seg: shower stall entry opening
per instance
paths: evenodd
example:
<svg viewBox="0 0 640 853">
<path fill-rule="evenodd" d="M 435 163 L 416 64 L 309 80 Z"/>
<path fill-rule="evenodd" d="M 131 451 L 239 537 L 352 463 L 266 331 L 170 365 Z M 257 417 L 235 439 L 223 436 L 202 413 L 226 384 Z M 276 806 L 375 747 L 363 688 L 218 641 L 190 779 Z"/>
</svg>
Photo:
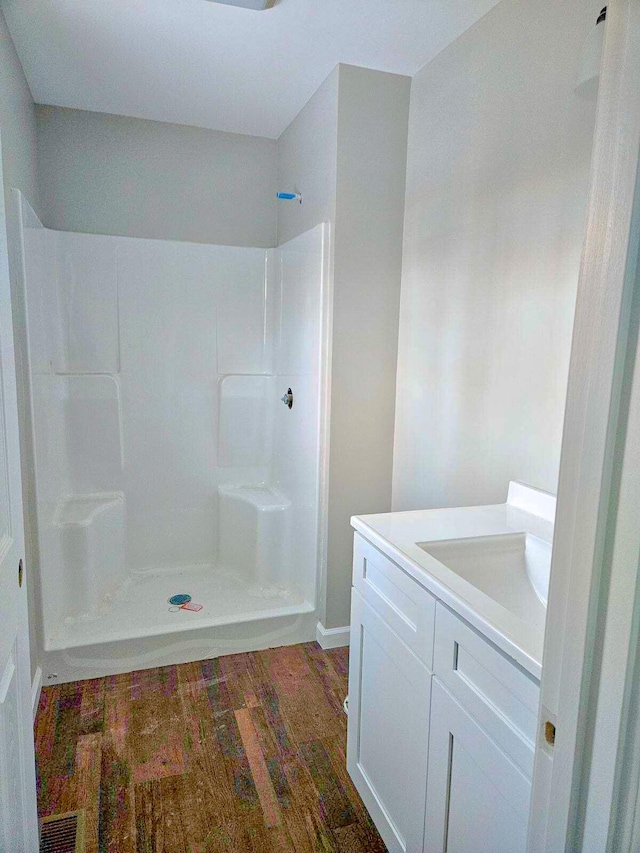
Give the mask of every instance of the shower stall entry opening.
<svg viewBox="0 0 640 853">
<path fill-rule="evenodd" d="M 36 514 L 30 533 L 39 564 L 39 603 L 42 613 L 45 683 L 91 677 L 314 637 L 317 588 L 322 559 L 326 358 L 327 226 L 321 225 L 273 250 L 59 232 L 44 228 L 24 199 L 15 193 L 21 226 L 19 238 L 27 322 L 26 413 L 32 444 L 32 472 Z M 190 606 L 171 605 L 168 600 L 177 593 L 191 596 Z M 294 405 L 282 405 L 290 390 Z"/>
</svg>

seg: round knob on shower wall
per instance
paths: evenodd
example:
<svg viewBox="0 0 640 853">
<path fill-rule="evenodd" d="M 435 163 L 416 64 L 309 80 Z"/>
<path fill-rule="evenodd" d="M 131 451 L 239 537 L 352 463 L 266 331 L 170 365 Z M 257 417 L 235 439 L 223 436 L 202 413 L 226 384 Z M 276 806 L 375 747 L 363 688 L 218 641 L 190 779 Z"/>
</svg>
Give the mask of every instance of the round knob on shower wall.
<svg viewBox="0 0 640 853">
<path fill-rule="evenodd" d="M 291 410 L 293 406 L 293 396 L 292 389 L 288 388 L 287 392 L 281 399 L 284 404 Z"/>
</svg>

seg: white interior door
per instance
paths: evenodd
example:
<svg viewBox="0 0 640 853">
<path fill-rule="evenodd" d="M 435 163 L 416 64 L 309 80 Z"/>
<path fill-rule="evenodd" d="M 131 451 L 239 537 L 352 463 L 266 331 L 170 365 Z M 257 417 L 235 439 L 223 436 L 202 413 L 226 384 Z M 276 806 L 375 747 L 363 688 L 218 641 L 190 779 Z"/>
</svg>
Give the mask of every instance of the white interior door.
<svg viewBox="0 0 640 853">
<path fill-rule="evenodd" d="M 24 536 L 12 318 L 6 235 L 6 221 L 0 147 L 0 853 L 35 853 L 38 849 L 38 831 L 31 698 L 27 603 L 24 560 Z"/>
<path fill-rule="evenodd" d="M 638 332 L 638 252 L 640 244 L 640 0 L 609 0 L 600 80 L 587 223 L 578 290 L 562 450 L 541 691 L 541 712 L 535 763 L 528 853 L 599 853 L 638 850 L 638 845 L 616 840 L 615 814 L 618 800 L 618 762 L 624 754 L 624 724 L 627 666 L 636 655 L 638 614 L 635 592 L 639 579 L 640 528 L 638 524 L 639 458 L 636 408 L 640 403 L 632 375 Z M 637 779 L 640 759 L 634 757 Z"/>
</svg>

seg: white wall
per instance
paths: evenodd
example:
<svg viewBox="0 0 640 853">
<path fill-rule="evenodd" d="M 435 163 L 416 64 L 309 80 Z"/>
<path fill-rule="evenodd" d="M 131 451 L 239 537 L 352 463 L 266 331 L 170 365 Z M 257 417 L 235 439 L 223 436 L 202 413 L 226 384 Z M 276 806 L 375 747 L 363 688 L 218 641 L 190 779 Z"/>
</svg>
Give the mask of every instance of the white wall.
<svg viewBox="0 0 640 853">
<path fill-rule="evenodd" d="M 559 0 L 505 0 L 431 62 L 412 80 L 396 418 L 393 502 L 395 510 L 504 501 L 509 479 L 519 479 L 552 492 L 556 490 L 572 322 L 583 231 L 595 106 L 578 98 L 573 92 L 581 45 L 600 8 L 589 0 L 568 4 Z"/>
<path fill-rule="evenodd" d="M 331 221 L 333 276 L 333 339 L 332 348 L 327 590 L 320 616 L 326 627 L 337 627 L 349 624 L 352 543 L 351 514 L 390 510 L 397 335 L 410 78 L 340 64 L 279 140 L 279 190 L 301 190 L 304 204 L 279 203 L 279 239 L 286 240 L 324 218 Z"/>
<path fill-rule="evenodd" d="M 41 200 L 41 219 L 47 227 L 68 231 L 270 248 L 276 241 L 276 180 L 277 144 L 274 140 L 112 115 L 37 105 L 38 178 Z"/>
</svg>

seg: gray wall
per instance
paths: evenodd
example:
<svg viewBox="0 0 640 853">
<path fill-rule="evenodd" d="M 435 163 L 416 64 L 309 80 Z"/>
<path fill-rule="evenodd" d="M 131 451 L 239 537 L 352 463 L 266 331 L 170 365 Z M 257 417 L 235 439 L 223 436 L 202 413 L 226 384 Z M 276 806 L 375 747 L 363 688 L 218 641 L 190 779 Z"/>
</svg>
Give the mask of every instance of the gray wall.
<svg viewBox="0 0 640 853">
<path fill-rule="evenodd" d="M 391 510 L 396 375 L 410 84 L 410 78 L 345 65 L 340 66 L 337 191 L 335 234 L 330 468 L 329 539 L 329 583 L 327 593 L 327 623 L 330 628 L 349 624 L 353 531 L 348 523 L 351 515 Z"/>
<path fill-rule="evenodd" d="M 36 132 L 34 106 L 30 91 L 8 30 L 4 16 L 0 9 L 0 131 L 2 135 L 2 153 L 7 211 L 11 209 L 9 194 L 10 188 L 18 188 L 24 193 L 34 208 L 38 207 L 38 198 L 36 176 Z"/>
<path fill-rule="evenodd" d="M 504 501 L 509 479 L 517 479 L 556 492 L 574 305 L 583 235 L 595 109 L 593 103 L 580 100 L 574 92 L 580 49 L 600 7 L 591 0 L 545 0 L 504 0 L 431 62 L 412 80 L 394 460 L 394 510 Z"/>
<path fill-rule="evenodd" d="M 338 107 L 339 65 L 333 71 L 278 140 L 278 191 L 303 191 L 303 205 L 293 201 L 278 201 L 278 239 L 280 243 L 288 241 L 323 221 L 334 221 L 337 183 Z"/>
<path fill-rule="evenodd" d="M 41 199 L 40 215 L 45 226 L 61 230 L 270 248 L 276 243 L 276 188 L 277 144 L 275 140 L 71 109 L 37 106 L 38 179 Z"/>
<path fill-rule="evenodd" d="M 36 129 L 34 105 L 26 79 L 8 30 L 4 16 L 0 9 L 0 132 L 2 139 L 2 163 L 10 249 L 9 264 L 12 289 L 12 307 L 14 319 L 19 415 L 21 431 L 22 481 L 25 512 L 25 541 L 28 595 L 29 599 L 31 667 L 33 676 L 36 670 L 41 642 L 39 591 L 34 568 L 38 559 L 36 531 L 34 525 L 35 487 L 31 441 L 30 401 L 25 366 L 27 356 L 26 345 L 24 300 L 18 274 L 18 259 L 11 249 L 15 247 L 15 207 L 9 191 L 13 188 L 20 189 L 34 207 L 38 208 L 38 198 L 36 174 Z"/>
<path fill-rule="evenodd" d="M 331 220 L 333 265 L 333 329 L 331 395 L 327 591 L 321 618 L 326 627 L 340 627 L 349 624 L 353 532 L 349 523 L 351 515 L 391 509 L 392 458 L 397 340 L 410 78 L 340 64 L 280 139 L 279 178 L 281 188 L 301 190 L 304 204 L 282 203 L 279 208 L 279 240 L 287 240 L 325 218 Z"/>
</svg>

